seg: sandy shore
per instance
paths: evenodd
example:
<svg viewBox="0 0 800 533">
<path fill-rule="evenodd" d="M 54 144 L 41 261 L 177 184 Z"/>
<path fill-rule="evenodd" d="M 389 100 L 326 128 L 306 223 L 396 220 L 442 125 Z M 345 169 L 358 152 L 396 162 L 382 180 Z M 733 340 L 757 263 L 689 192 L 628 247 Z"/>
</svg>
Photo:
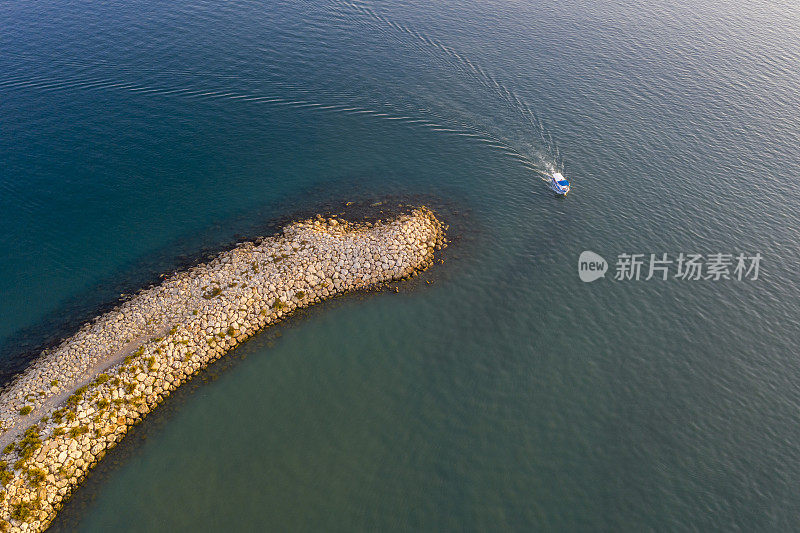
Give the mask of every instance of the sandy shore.
<svg viewBox="0 0 800 533">
<path fill-rule="evenodd" d="M 144 291 L 85 326 L 59 346 L 43 354 L 0 393 L 0 441 L 4 449 L 0 462 L 0 531 L 39 531 L 45 529 L 61 506 L 89 471 L 124 434 L 184 381 L 241 342 L 296 309 L 336 295 L 407 277 L 431 265 L 434 250 L 444 245 L 444 227 L 428 209 L 420 208 L 382 223 L 359 225 L 321 217 L 291 224 L 279 235 L 240 245 L 209 262 L 171 276 L 160 285 Z"/>
</svg>

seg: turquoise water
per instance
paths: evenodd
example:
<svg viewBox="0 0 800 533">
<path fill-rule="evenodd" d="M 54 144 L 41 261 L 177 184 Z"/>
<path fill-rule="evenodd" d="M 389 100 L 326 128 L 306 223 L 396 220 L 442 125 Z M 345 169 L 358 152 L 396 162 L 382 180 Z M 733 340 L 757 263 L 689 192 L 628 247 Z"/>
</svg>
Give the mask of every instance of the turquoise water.
<svg viewBox="0 0 800 533">
<path fill-rule="evenodd" d="M 340 200 L 424 197 L 441 203 L 460 235 L 431 284 L 410 292 L 345 299 L 293 320 L 280 337 L 261 335 L 173 399 L 134 433 L 75 497 L 54 529 L 107 530 L 614 530 L 788 530 L 800 528 L 798 425 L 798 220 L 800 160 L 800 8 L 788 2 L 481 2 L 157 2 L 146 0 L 98 3 L 45 1 L 0 3 L 0 355 L 5 379 L 25 363 L 25 354 L 69 331 L 102 308 L 202 253 L 259 233 L 273 219 Z M 582 250 L 596 251 L 612 264 L 619 253 L 762 253 L 758 281 L 579 281 L 575 266 Z M 535 171 L 562 165 L 574 188 L 567 199 L 555 198 Z"/>
</svg>

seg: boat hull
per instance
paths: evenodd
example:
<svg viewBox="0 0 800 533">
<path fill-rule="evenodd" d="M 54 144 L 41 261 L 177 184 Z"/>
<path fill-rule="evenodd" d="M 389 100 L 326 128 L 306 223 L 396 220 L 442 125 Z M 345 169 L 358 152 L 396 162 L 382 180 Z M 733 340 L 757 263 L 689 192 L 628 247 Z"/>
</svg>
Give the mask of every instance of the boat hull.
<svg viewBox="0 0 800 533">
<path fill-rule="evenodd" d="M 559 185 L 552 181 L 551 181 L 549 185 L 550 185 L 550 189 L 557 194 L 562 196 L 566 196 L 569 192 L 570 191 L 570 187 L 569 186 L 563 187 Z"/>
</svg>

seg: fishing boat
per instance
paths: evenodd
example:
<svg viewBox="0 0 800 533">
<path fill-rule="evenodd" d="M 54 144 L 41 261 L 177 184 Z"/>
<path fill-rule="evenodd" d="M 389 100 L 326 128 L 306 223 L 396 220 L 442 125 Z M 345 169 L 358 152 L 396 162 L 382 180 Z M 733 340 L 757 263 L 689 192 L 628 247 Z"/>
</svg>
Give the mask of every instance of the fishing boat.
<svg viewBox="0 0 800 533">
<path fill-rule="evenodd" d="M 557 172 L 553 172 L 550 177 L 549 181 L 549 185 L 552 190 L 557 194 L 564 196 L 570 191 L 570 184 L 564 177 L 561 173 Z"/>
</svg>

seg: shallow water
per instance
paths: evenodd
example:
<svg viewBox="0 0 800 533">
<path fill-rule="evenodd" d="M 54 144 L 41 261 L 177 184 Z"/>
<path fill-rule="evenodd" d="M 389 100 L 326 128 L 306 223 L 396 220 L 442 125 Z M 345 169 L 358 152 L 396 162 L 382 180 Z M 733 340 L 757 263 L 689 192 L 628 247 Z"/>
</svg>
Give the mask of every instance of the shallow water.
<svg viewBox="0 0 800 533">
<path fill-rule="evenodd" d="M 263 224 L 291 212 L 351 198 L 424 195 L 444 202 L 454 226 L 471 228 L 435 273 L 436 282 L 409 293 L 348 299 L 292 322 L 280 338 L 259 337 L 236 351 L 241 357 L 170 401 L 68 505 L 57 527 L 83 530 L 356 529 L 797 529 L 798 525 L 798 330 L 797 177 L 800 173 L 800 10 L 791 2 L 536 2 L 272 2 L 58 2 L 0 3 L 0 132 L 0 354 L 7 375 L 21 364 L 19 354 L 63 334 L 101 307 L 200 253 L 258 233 Z M 618 253 L 762 253 L 762 269 L 756 281 L 579 281 L 575 265 L 582 250 L 594 250 L 613 264 Z M 567 199 L 555 198 L 533 169 L 561 163 L 574 188 Z"/>
</svg>

